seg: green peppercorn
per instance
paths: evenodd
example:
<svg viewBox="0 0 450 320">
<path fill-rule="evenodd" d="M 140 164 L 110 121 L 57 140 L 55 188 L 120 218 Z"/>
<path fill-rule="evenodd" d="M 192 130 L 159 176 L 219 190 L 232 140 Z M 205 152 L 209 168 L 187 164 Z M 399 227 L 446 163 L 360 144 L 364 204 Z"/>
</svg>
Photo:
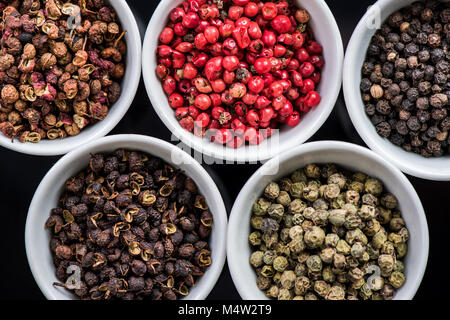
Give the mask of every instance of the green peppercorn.
<svg viewBox="0 0 450 320">
<path fill-rule="evenodd" d="M 321 171 L 319 167 L 315 164 L 310 164 L 306 166 L 304 170 L 305 170 L 305 173 L 308 178 L 312 178 L 315 179 L 320 177 L 321 175 Z"/>
<path fill-rule="evenodd" d="M 335 184 L 341 189 L 342 189 L 346 186 L 347 180 L 347 178 L 343 175 L 340 173 L 336 173 L 332 175 L 327 179 L 327 183 L 330 185 L 331 184 Z"/>
<path fill-rule="evenodd" d="M 307 207 L 303 212 L 303 218 L 308 220 L 313 221 L 315 218 L 317 214 L 315 209 L 311 207 Z"/>
<path fill-rule="evenodd" d="M 253 207 L 252 212 L 256 215 L 262 216 L 266 214 L 268 209 L 270 205 L 270 202 L 265 199 L 261 198 L 254 203 Z"/>
<path fill-rule="evenodd" d="M 356 205 L 358 204 L 360 199 L 360 195 L 357 191 L 353 190 L 349 190 L 345 193 L 345 197 L 346 203 Z"/>
<path fill-rule="evenodd" d="M 358 194 L 362 192 L 363 192 L 364 188 L 364 183 L 363 183 L 359 181 L 352 181 L 349 185 L 349 189 L 358 193 Z"/>
<path fill-rule="evenodd" d="M 276 271 L 281 272 L 285 271 L 289 264 L 287 259 L 283 256 L 278 256 L 274 259 L 273 263 L 273 267 Z"/>
<path fill-rule="evenodd" d="M 301 225 L 301 224 L 304 220 L 304 218 L 302 214 L 301 213 L 297 213 L 293 215 L 292 220 L 293 225 Z"/>
<path fill-rule="evenodd" d="M 268 199 L 273 201 L 274 200 L 279 196 L 280 192 L 280 188 L 278 184 L 274 182 L 272 182 L 265 188 L 264 192 L 264 196 Z"/>
<path fill-rule="evenodd" d="M 341 191 L 339 185 L 337 184 L 329 184 L 325 186 L 324 185 L 323 195 L 324 195 L 326 199 L 333 199 L 337 198 L 340 194 Z"/>
<path fill-rule="evenodd" d="M 381 203 L 385 208 L 390 209 L 396 209 L 398 205 L 398 202 L 395 196 L 389 193 L 386 193 L 381 199 Z"/>
<path fill-rule="evenodd" d="M 272 265 L 274 260 L 277 256 L 276 252 L 272 250 L 268 250 L 264 252 L 263 256 L 263 260 L 264 264 L 268 265 Z"/>
<path fill-rule="evenodd" d="M 297 255 L 301 253 L 305 248 L 306 246 L 302 238 L 300 237 L 298 237 L 289 242 L 288 246 L 290 251 L 293 255 Z"/>
<path fill-rule="evenodd" d="M 379 219 L 380 223 L 384 225 L 388 223 L 389 223 L 392 218 L 392 211 L 388 209 L 386 209 L 382 207 L 378 207 L 379 213 Z"/>
<path fill-rule="evenodd" d="M 272 278 L 274 276 L 275 272 L 273 267 L 268 265 L 264 265 L 266 266 L 263 266 L 261 271 L 261 275 L 268 278 Z"/>
<path fill-rule="evenodd" d="M 263 219 L 261 216 L 252 216 L 250 222 L 251 220 L 251 224 L 252 228 L 256 229 L 257 230 L 261 230 L 261 226 Z"/>
<path fill-rule="evenodd" d="M 264 253 L 260 251 L 256 251 L 255 253 L 254 251 L 250 257 L 250 263 L 254 268 L 258 268 L 258 267 L 262 266 L 263 262 L 263 259 Z"/>
<path fill-rule="evenodd" d="M 302 182 L 306 182 L 307 180 L 307 178 L 305 172 L 302 170 L 297 170 L 291 175 L 291 179 L 293 183 Z"/>
<path fill-rule="evenodd" d="M 378 264 L 383 274 L 388 274 L 393 271 L 394 265 L 394 257 L 391 255 L 385 254 L 383 254 L 379 256 L 378 260 Z"/>
<path fill-rule="evenodd" d="M 325 239 L 325 233 L 323 229 L 319 227 L 314 226 L 305 231 L 304 240 L 308 248 L 312 249 L 320 247 L 323 243 Z"/>
<path fill-rule="evenodd" d="M 280 204 L 271 204 L 269 207 L 267 212 L 269 216 L 278 222 L 283 218 L 284 212 L 284 207 Z"/>
<path fill-rule="evenodd" d="M 395 217 L 390 221 L 389 226 L 392 231 L 397 232 L 401 230 L 405 225 L 405 223 L 403 219 L 399 217 Z"/>
<path fill-rule="evenodd" d="M 321 227 L 326 227 L 328 223 L 329 217 L 329 212 L 325 210 L 316 210 L 312 220 L 315 225 Z"/>
<path fill-rule="evenodd" d="M 287 206 L 291 203 L 291 199 L 288 192 L 284 191 L 280 191 L 280 193 L 276 200 L 277 203 L 283 205 L 283 206 Z"/>
<path fill-rule="evenodd" d="M 303 182 L 296 182 L 291 185 L 290 191 L 289 191 L 291 196 L 295 199 L 300 199 L 303 195 L 303 191 L 306 187 L 306 184 Z"/>
<path fill-rule="evenodd" d="M 313 272 L 318 272 L 322 270 L 322 261 L 318 255 L 312 255 L 311 257 L 310 255 L 306 261 L 306 264 L 309 270 Z"/>
<path fill-rule="evenodd" d="M 364 273 L 360 268 L 354 267 L 350 269 L 348 273 L 349 280 L 354 283 L 359 281 L 364 278 Z"/>
<path fill-rule="evenodd" d="M 308 201 L 313 202 L 318 199 L 319 195 L 319 191 L 318 187 L 314 186 L 308 186 L 304 188 L 303 189 L 302 197 Z"/>
<path fill-rule="evenodd" d="M 322 276 L 323 280 L 327 282 L 328 283 L 332 283 L 335 281 L 336 277 L 336 276 L 333 271 L 331 267 L 330 266 L 326 266 L 323 270 L 322 272 Z"/>
<path fill-rule="evenodd" d="M 296 276 L 294 272 L 295 271 L 289 270 L 288 271 L 284 271 L 281 276 L 280 281 L 282 287 L 289 290 L 293 288 L 295 284 Z"/>
<path fill-rule="evenodd" d="M 301 276 L 297 278 L 294 285 L 294 291 L 296 295 L 304 295 L 308 292 L 311 287 L 311 283 L 309 279 L 308 278 L 304 276 Z"/>
<path fill-rule="evenodd" d="M 408 249 L 408 247 L 406 243 L 399 243 L 396 248 L 397 256 L 400 259 L 405 257 L 407 253 Z"/>
<path fill-rule="evenodd" d="M 345 240 L 346 240 L 348 244 L 352 245 L 357 241 L 361 242 L 362 244 L 367 245 L 368 241 L 367 236 L 358 228 L 357 228 L 353 230 L 349 230 L 346 234 Z"/>
<path fill-rule="evenodd" d="M 351 248 L 351 254 L 354 258 L 361 259 L 362 259 L 364 255 L 366 252 L 366 248 L 361 242 L 357 242 L 353 244 Z"/>
<path fill-rule="evenodd" d="M 330 300 L 335 301 L 344 300 L 345 298 L 345 291 L 342 287 L 338 286 L 334 286 L 332 287 L 331 287 L 326 297 L 326 300 Z"/>
<path fill-rule="evenodd" d="M 346 241 L 341 239 L 341 240 L 338 241 L 336 248 L 336 252 L 344 255 L 348 255 L 351 251 L 351 247 L 350 246 Z"/>
<path fill-rule="evenodd" d="M 347 212 L 345 210 L 341 209 L 335 209 L 331 211 L 330 212 L 329 217 L 329 221 L 332 225 L 337 226 L 341 226 L 345 224 Z"/>
<path fill-rule="evenodd" d="M 405 268 L 403 262 L 402 262 L 398 260 L 396 260 L 394 264 L 393 271 L 396 272 L 403 272 Z"/>
<path fill-rule="evenodd" d="M 330 264 L 332 263 L 335 252 L 336 254 L 336 249 L 332 248 L 325 248 L 321 250 L 320 256 L 321 260 L 325 263 Z"/>
<path fill-rule="evenodd" d="M 278 299 L 279 300 L 292 300 L 292 294 L 290 290 L 283 288 L 279 290 Z"/>
<path fill-rule="evenodd" d="M 280 185 L 280 190 L 288 192 L 291 190 L 292 183 L 293 183 L 291 179 L 287 178 L 284 178 L 280 180 L 279 187 Z"/>
<path fill-rule="evenodd" d="M 309 292 L 307 293 L 306 293 L 304 297 L 305 299 L 306 300 L 311 301 L 318 300 L 317 296 L 313 293 Z"/>
<path fill-rule="evenodd" d="M 301 214 L 307 207 L 307 206 L 303 201 L 299 199 L 295 199 L 288 205 L 288 209 L 289 213 L 294 214 L 292 215 Z"/>
<path fill-rule="evenodd" d="M 249 236 L 249 241 L 252 246 L 257 246 L 261 245 L 261 242 L 262 236 L 260 232 L 254 231 L 256 232 L 252 232 Z"/>
<path fill-rule="evenodd" d="M 394 288 L 398 289 L 403 286 L 406 280 L 405 276 L 402 272 L 396 271 L 394 273 L 393 271 L 389 278 L 389 282 Z"/>
<path fill-rule="evenodd" d="M 270 288 L 270 289 L 266 291 L 266 296 L 270 298 L 278 298 L 279 293 L 280 289 L 276 286 L 275 285 L 271 287 Z"/>
<path fill-rule="evenodd" d="M 257 276 L 257 287 L 261 290 L 266 290 L 270 288 L 271 284 L 271 279 L 263 276 L 259 276 L 258 278 Z"/>
<path fill-rule="evenodd" d="M 330 285 L 324 281 L 320 280 L 314 283 L 314 290 L 319 296 L 324 297 L 328 294 L 330 289 Z"/>
<path fill-rule="evenodd" d="M 293 220 L 293 215 L 291 214 L 285 214 L 283 217 L 283 221 L 285 226 L 288 228 L 290 228 L 294 225 Z"/>
<path fill-rule="evenodd" d="M 339 240 L 339 236 L 338 235 L 334 233 L 329 233 L 331 234 L 327 234 L 325 240 L 325 245 L 328 247 L 336 247 Z"/>
<path fill-rule="evenodd" d="M 377 196 L 381 194 L 383 190 L 383 186 L 381 182 L 377 179 L 371 178 L 369 179 L 367 179 L 365 183 L 365 191 L 375 196 Z"/>
</svg>

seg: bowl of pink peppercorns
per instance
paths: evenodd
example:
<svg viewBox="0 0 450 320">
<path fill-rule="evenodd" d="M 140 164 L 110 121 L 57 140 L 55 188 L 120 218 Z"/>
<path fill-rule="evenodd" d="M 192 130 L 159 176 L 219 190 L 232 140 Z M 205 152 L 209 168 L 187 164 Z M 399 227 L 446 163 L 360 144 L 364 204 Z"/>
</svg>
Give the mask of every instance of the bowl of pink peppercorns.
<svg viewBox="0 0 450 320">
<path fill-rule="evenodd" d="M 343 58 L 342 40 L 335 20 L 325 1 L 285 0 L 278 1 L 244 0 L 182 0 L 176 1 L 162 0 L 153 15 L 148 27 L 144 42 L 143 65 L 144 80 L 151 102 L 157 113 L 171 132 L 187 146 L 209 157 L 234 161 L 262 161 L 302 143 L 309 139 L 321 126 L 331 113 L 340 90 Z"/>
</svg>

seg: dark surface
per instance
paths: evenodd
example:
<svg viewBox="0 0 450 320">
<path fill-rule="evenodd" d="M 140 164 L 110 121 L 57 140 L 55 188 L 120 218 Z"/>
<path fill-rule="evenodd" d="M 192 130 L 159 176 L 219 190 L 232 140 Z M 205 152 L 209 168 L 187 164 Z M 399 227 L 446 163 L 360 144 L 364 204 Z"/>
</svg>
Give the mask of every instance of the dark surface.
<svg viewBox="0 0 450 320">
<path fill-rule="evenodd" d="M 0 243 L 0 273 L 2 277 L 0 284 L 0 299 L 44 299 L 31 274 L 26 257 L 24 241 L 24 232 L 27 210 L 35 190 L 46 173 L 60 157 L 37 157 L 20 154 L 1 147 L 0 152 L 0 166 L 2 174 L 0 186 L 0 210 L 2 239 Z M 448 255 L 448 236 L 445 232 L 449 226 L 447 198 L 450 183 L 433 182 L 409 177 L 423 202 L 428 219 L 431 239 L 429 264 L 421 286 L 415 299 L 434 298 L 443 298 L 448 296 L 449 278 L 444 276 L 447 272 L 444 261 L 435 259 Z M 128 113 L 111 134 L 135 133 L 157 137 L 166 140 L 170 140 L 170 133 L 156 115 L 148 99 L 142 80 L 135 100 Z M 229 211 L 235 198 L 246 181 L 258 167 L 257 165 L 215 165 L 206 168 L 210 173 L 216 177 Z M 341 95 L 332 114 L 322 128 L 313 137 L 310 141 L 325 140 L 339 140 L 364 145 L 350 121 Z M 329 5 L 339 25 L 345 46 L 347 44 L 354 28 L 372 1 L 364 0 L 327 0 Z M 159 1 L 127 0 L 135 14 L 143 36 L 148 22 Z M 208 299 L 240 299 L 234 287 L 226 266 L 221 277 Z"/>
</svg>

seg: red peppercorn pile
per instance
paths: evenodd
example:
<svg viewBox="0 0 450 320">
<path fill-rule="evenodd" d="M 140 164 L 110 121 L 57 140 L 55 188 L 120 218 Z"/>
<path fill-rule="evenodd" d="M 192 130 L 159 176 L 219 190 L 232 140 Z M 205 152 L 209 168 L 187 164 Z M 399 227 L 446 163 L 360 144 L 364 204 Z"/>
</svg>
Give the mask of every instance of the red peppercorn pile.
<svg viewBox="0 0 450 320">
<path fill-rule="evenodd" d="M 156 71 L 165 92 L 169 97 L 169 104 L 175 111 L 176 117 L 183 128 L 201 137 L 206 137 L 220 144 L 225 144 L 229 147 L 238 148 L 246 142 L 257 145 L 283 125 L 296 126 L 304 115 L 320 103 L 321 98 L 315 89 L 321 79 L 321 71 L 325 62 L 322 55 L 322 46 L 316 41 L 308 25 L 310 17 L 305 10 L 296 8 L 290 0 L 270 2 L 243 0 L 187 0 L 170 12 L 169 21 L 159 37 L 160 43 L 157 50 L 158 65 Z"/>
</svg>

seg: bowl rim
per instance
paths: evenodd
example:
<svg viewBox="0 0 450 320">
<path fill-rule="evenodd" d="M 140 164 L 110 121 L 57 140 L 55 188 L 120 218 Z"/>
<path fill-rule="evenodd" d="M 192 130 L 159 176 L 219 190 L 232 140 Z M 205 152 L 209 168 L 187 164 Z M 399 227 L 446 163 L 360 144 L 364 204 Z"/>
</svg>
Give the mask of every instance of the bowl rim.
<svg viewBox="0 0 450 320">
<path fill-rule="evenodd" d="M 333 110 L 341 90 L 344 54 L 344 48 L 341 35 L 340 30 L 332 12 L 324 0 L 316 0 L 315 3 L 326 17 L 335 42 L 333 45 L 337 49 L 335 53 L 338 68 L 336 81 L 325 91 L 329 92 L 329 97 L 326 104 L 323 98 L 321 103 L 318 107 L 322 107 L 321 114 L 301 140 L 295 139 L 290 139 L 289 143 L 280 143 L 274 149 L 269 146 L 264 148 L 260 145 L 251 150 L 247 150 L 248 146 L 236 149 L 226 148 L 232 150 L 223 152 L 218 151 L 217 145 L 199 138 L 183 129 L 178 123 L 174 115 L 169 116 L 165 110 L 173 110 L 169 105 L 167 101 L 167 97 L 161 102 L 156 93 L 154 87 L 156 85 L 160 86 L 160 81 L 156 84 L 151 80 L 157 79 L 151 75 L 156 67 L 148 57 L 155 53 L 149 51 L 155 37 L 154 30 L 157 25 L 160 16 L 168 15 L 167 10 L 169 8 L 175 7 L 177 3 L 181 1 L 161 0 L 152 17 L 148 24 L 143 44 L 142 66 L 144 82 L 148 96 L 156 112 L 164 124 L 177 139 L 188 147 L 206 156 L 219 160 L 242 162 L 262 161 L 267 160 L 304 142 L 311 138 L 323 125 L 330 115 Z M 295 129 L 296 128 L 290 128 L 286 130 Z"/>
<path fill-rule="evenodd" d="M 196 288 L 202 288 L 196 294 L 196 299 L 204 299 L 208 296 L 218 280 L 224 267 L 226 258 L 226 242 L 228 220 L 225 206 L 220 192 L 216 184 L 206 170 L 193 158 L 188 154 L 179 148 L 163 140 L 147 136 L 132 134 L 124 134 L 104 137 L 89 143 L 65 155 L 59 160 L 54 165 L 47 173 L 36 190 L 28 210 L 25 228 L 25 249 L 29 266 L 33 276 L 38 286 L 45 297 L 50 300 L 60 299 L 53 294 L 52 285 L 44 281 L 39 272 L 42 271 L 38 260 L 36 254 L 32 252 L 32 235 L 37 232 L 47 232 L 43 227 L 35 224 L 34 218 L 43 215 L 48 215 L 48 212 L 41 212 L 37 209 L 40 202 L 45 201 L 46 196 L 46 192 L 49 188 L 53 188 L 52 181 L 54 176 L 59 174 L 72 164 L 73 160 L 104 144 L 122 144 L 132 142 L 142 143 L 149 147 L 156 146 L 176 155 L 176 159 L 181 161 L 190 167 L 190 172 L 195 171 L 204 178 L 206 182 L 205 186 L 213 191 L 214 196 L 213 200 L 220 209 L 216 212 L 212 212 L 215 222 L 213 231 L 217 236 L 217 248 L 214 248 L 214 259 L 213 263 L 207 270 L 205 274 L 209 272 L 210 282 L 204 282 Z M 182 299 L 190 300 L 189 295 Z M 54 270 L 45 270 L 48 272 L 54 273 Z M 189 171 L 185 170 L 187 176 L 189 176 Z M 147 150 L 148 153 L 151 154 L 151 150 Z M 176 167 L 180 166 L 172 163 Z M 168 163 L 172 162 L 164 160 Z"/>
<path fill-rule="evenodd" d="M 398 168 L 388 162 L 375 152 L 361 146 L 345 142 L 328 140 L 330 141 L 326 141 L 310 142 L 299 146 L 272 159 L 261 167 L 254 173 L 241 190 L 233 206 L 229 219 L 227 241 L 227 260 L 231 276 L 237 290 L 241 297 L 246 300 L 251 300 L 255 299 L 253 296 L 254 289 L 245 285 L 240 272 L 243 262 L 237 258 L 234 250 L 243 244 L 237 244 L 234 235 L 243 221 L 241 209 L 242 205 L 247 202 L 248 196 L 254 192 L 254 186 L 258 185 L 261 179 L 276 166 L 281 165 L 286 161 L 296 157 L 300 157 L 305 154 L 316 151 L 339 150 L 358 153 L 379 163 L 394 176 L 395 180 L 399 181 L 403 185 L 414 200 L 418 213 L 418 223 L 420 227 L 419 231 L 424 240 L 423 240 L 425 251 L 419 252 L 420 260 L 416 267 L 417 272 L 419 276 L 411 291 L 407 292 L 408 299 L 412 299 L 415 295 L 420 286 L 423 279 L 428 261 L 429 251 L 429 230 L 426 215 L 420 199 L 412 184 Z"/>
<path fill-rule="evenodd" d="M 123 24 L 123 20 L 128 20 L 128 28 L 125 37 L 127 45 L 127 57 L 126 74 L 128 74 L 127 82 L 129 89 L 121 92 L 120 100 L 111 106 L 116 110 L 114 114 L 109 113 L 105 119 L 86 128 L 89 132 L 82 132 L 78 135 L 73 137 L 69 136 L 63 139 L 55 140 L 45 140 L 40 143 L 35 144 L 31 143 L 20 143 L 17 138 L 11 140 L 0 134 L 0 145 L 7 149 L 25 154 L 40 156 L 55 156 L 65 154 L 89 142 L 93 141 L 106 135 L 114 129 L 123 118 L 129 109 L 135 97 L 140 81 L 142 69 L 141 66 L 141 59 L 132 59 L 135 55 L 140 57 L 142 54 L 142 43 L 140 34 L 136 19 L 133 13 L 125 0 L 108 0 L 109 4 L 113 7 L 119 17 L 119 21 Z M 79 142 L 73 142 L 72 138 L 79 138 Z M 120 20 L 120 16 L 125 18 Z"/>
<path fill-rule="evenodd" d="M 418 159 L 425 159 L 421 156 L 404 150 L 396 146 L 403 156 L 398 155 L 387 151 L 382 144 L 384 141 L 392 143 L 386 139 L 379 136 L 375 131 L 368 127 L 362 117 L 367 117 L 364 111 L 364 105 L 362 102 L 361 93 L 359 89 L 359 82 L 355 77 L 356 73 L 355 70 L 360 70 L 361 66 L 359 65 L 357 57 L 361 50 L 361 42 L 367 35 L 368 30 L 365 24 L 371 17 L 372 13 L 368 10 L 358 23 L 352 35 L 347 47 L 344 61 L 343 78 L 343 90 L 346 107 L 352 122 L 358 133 L 370 149 L 383 156 L 405 173 L 419 178 L 437 181 L 450 181 L 450 171 L 445 171 L 434 170 L 431 172 L 424 166 L 415 166 L 414 159 L 407 159 L 406 155 L 414 157 Z M 386 9 L 394 1 L 390 0 L 379 0 L 372 5 L 381 11 Z M 426 159 L 432 161 L 434 158 Z M 413 4 L 414 0 L 409 1 Z M 436 166 L 430 165 L 429 168 Z"/>
</svg>

